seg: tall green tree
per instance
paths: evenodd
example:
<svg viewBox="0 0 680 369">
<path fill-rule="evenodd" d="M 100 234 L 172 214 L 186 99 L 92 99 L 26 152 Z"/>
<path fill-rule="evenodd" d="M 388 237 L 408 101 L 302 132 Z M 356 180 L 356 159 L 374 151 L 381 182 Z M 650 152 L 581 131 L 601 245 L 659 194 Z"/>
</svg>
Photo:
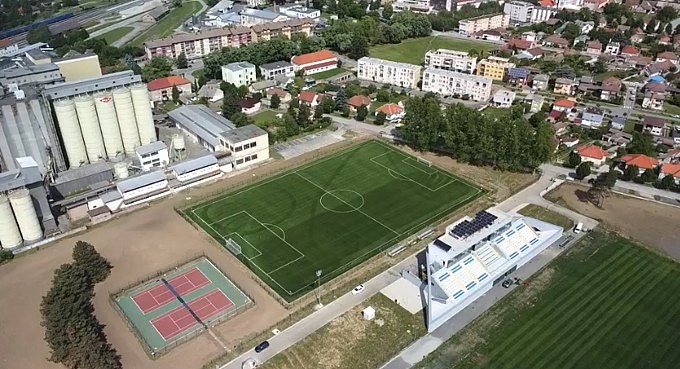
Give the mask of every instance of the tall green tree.
<svg viewBox="0 0 680 369">
<path fill-rule="evenodd" d="M 585 161 L 587 162 L 582 162 L 576 169 L 575 173 L 577 179 L 581 180 L 585 178 L 591 174 L 592 163 L 589 161 Z"/>
<path fill-rule="evenodd" d="M 311 109 L 309 105 L 305 103 L 301 103 L 298 112 L 296 121 L 299 126 L 303 129 L 307 128 L 309 126 L 310 122 Z"/>
<path fill-rule="evenodd" d="M 344 89 L 340 89 L 337 93 L 335 99 L 335 109 L 338 110 L 342 110 L 347 104 L 347 95 Z"/>
<path fill-rule="evenodd" d="M 391 4 L 388 3 L 383 6 L 382 15 L 383 18 L 389 20 L 393 16 L 394 12 L 393 8 Z"/>
<path fill-rule="evenodd" d="M 582 160 L 580 155 L 575 151 L 571 151 L 569 154 L 568 161 L 568 167 L 572 168 L 576 168 L 580 165 Z"/>
<path fill-rule="evenodd" d="M 226 118 L 231 118 L 234 114 L 241 112 L 240 103 L 240 98 L 238 94 L 231 90 L 229 90 L 228 93 L 226 91 L 223 99 L 222 112 L 222 116 Z"/>
<path fill-rule="evenodd" d="M 97 252 L 93 245 L 84 241 L 77 241 L 72 253 L 72 257 L 76 266 L 84 270 L 88 275 L 92 284 L 100 283 L 106 279 L 110 274 L 112 267 L 111 263 Z"/>
<path fill-rule="evenodd" d="M 188 61 L 185 53 L 183 52 L 181 52 L 178 56 L 176 62 L 177 68 L 182 69 L 184 69 L 188 67 Z"/>
<path fill-rule="evenodd" d="M 173 85 L 171 92 L 172 101 L 176 104 L 179 102 L 180 94 L 180 92 L 176 85 Z"/>
<path fill-rule="evenodd" d="M 174 63 L 172 59 L 168 57 L 164 56 L 156 56 L 149 61 L 142 69 L 142 79 L 145 83 L 155 79 L 167 77 L 171 75 L 172 71 L 172 67 Z"/>
<path fill-rule="evenodd" d="M 363 57 L 368 55 L 368 40 L 364 36 L 356 34 L 352 39 L 352 44 L 348 53 L 348 56 L 353 59 L 357 60 Z"/>
<path fill-rule="evenodd" d="M 357 113 L 355 117 L 355 120 L 359 121 L 363 121 L 365 120 L 367 115 L 368 115 L 368 110 L 366 106 L 365 105 L 361 105 L 357 110 Z"/>
<path fill-rule="evenodd" d="M 633 132 L 633 136 L 631 142 L 627 145 L 626 149 L 628 153 L 637 153 L 642 154 L 653 157 L 657 154 L 653 136 L 647 132 Z"/>
<path fill-rule="evenodd" d="M 272 94 L 272 95 L 270 98 L 270 107 L 273 109 L 278 109 L 280 105 L 281 101 L 280 97 L 276 94 Z"/>
<path fill-rule="evenodd" d="M 639 169 L 637 166 L 633 165 L 627 165 L 625 168 L 623 175 L 621 177 L 622 180 L 626 181 L 630 181 L 637 177 L 640 173 Z"/>
</svg>

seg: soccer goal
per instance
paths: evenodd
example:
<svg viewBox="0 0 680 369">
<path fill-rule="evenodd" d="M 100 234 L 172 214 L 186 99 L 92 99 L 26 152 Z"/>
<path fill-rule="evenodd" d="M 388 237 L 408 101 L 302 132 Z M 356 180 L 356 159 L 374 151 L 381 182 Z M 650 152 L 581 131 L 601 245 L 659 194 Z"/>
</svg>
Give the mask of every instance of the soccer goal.
<svg viewBox="0 0 680 369">
<path fill-rule="evenodd" d="M 420 157 L 416 157 L 417 162 L 418 162 L 427 166 L 430 167 L 432 166 L 432 162 L 424 159 Z"/>
<path fill-rule="evenodd" d="M 228 238 L 229 239 L 225 239 L 225 247 L 236 256 L 237 256 L 243 253 L 242 252 L 241 246 L 232 239 Z"/>
</svg>

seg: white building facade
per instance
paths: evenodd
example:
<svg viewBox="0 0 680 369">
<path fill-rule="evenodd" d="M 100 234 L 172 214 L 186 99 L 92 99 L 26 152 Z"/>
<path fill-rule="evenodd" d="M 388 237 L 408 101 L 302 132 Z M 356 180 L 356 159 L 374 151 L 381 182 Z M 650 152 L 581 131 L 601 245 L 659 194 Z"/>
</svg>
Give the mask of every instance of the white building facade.
<svg viewBox="0 0 680 369">
<path fill-rule="evenodd" d="M 465 74 L 453 71 L 431 68 L 427 68 L 423 74 L 422 91 L 438 93 L 445 96 L 456 95 L 468 95 L 473 101 L 485 101 L 489 100 L 491 92 L 492 82 L 490 78 L 481 76 Z"/>
<path fill-rule="evenodd" d="M 233 169 L 239 169 L 256 164 L 269 159 L 269 142 L 267 132 L 253 124 L 241 127 L 222 133 L 219 139 L 222 146 L 227 148 L 231 153 Z"/>
<path fill-rule="evenodd" d="M 169 162 L 169 158 L 167 146 L 161 141 L 156 141 L 136 148 L 135 152 L 139 161 L 143 171 L 149 171 L 154 168 L 161 168 L 166 166 Z"/>
<path fill-rule="evenodd" d="M 367 57 L 363 57 L 358 60 L 357 69 L 357 78 L 383 84 L 389 84 L 405 88 L 416 88 L 421 76 L 421 67 L 417 65 L 402 63 Z"/>
<path fill-rule="evenodd" d="M 256 76 L 255 65 L 248 62 L 235 62 L 237 63 L 232 63 L 222 66 L 222 77 L 223 81 L 234 84 L 236 87 L 243 86 L 247 86 L 256 80 Z"/>
<path fill-rule="evenodd" d="M 510 16 L 510 23 L 528 23 L 532 21 L 533 15 L 534 5 L 530 3 L 522 1 L 513 1 L 504 3 L 504 13 Z"/>
<path fill-rule="evenodd" d="M 262 78 L 267 80 L 271 80 L 278 76 L 282 76 L 293 77 L 295 74 L 294 68 L 292 64 L 286 61 L 279 61 L 260 65 L 260 70 Z"/>
<path fill-rule="evenodd" d="M 505 28 L 509 26 L 510 22 L 510 15 L 503 13 L 494 13 L 496 14 L 491 14 L 460 20 L 459 25 L 459 34 L 467 36 L 475 34 L 476 32 L 500 28 Z"/>
<path fill-rule="evenodd" d="M 450 70 L 469 74 L 473 74 L 476 69 L 477 58 L 469 56 L 467 52 L 445 49 L 429 50 L 425 56 L 425 66 L 439 69 Z"/>
</svg>

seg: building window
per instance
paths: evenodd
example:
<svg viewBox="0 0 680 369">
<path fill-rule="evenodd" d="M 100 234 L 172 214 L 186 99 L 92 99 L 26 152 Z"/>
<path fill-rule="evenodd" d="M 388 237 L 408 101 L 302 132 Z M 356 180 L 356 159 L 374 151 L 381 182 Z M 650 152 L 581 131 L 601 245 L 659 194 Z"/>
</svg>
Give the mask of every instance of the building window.
<svg viewBox="0 0 680 369">
<path fill-rule="evenodd" d="M 236 162 L 237 165 L 239 165 L 243 163 L 243 159 L 237 159 Z"/>
</svg>

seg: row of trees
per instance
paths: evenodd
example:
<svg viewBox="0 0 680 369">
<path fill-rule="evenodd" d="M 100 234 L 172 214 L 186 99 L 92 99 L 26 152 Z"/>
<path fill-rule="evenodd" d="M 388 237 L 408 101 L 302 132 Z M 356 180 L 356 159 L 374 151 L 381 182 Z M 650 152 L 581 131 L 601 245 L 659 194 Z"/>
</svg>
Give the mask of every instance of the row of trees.
<svg viewBox="0 0 680 369">
<path fill-rule="evenodd" d="M 45 329 L 45 339 L 50 349 L 50 361 L 61 364 L 72 369 L 118 369 L 122 368 L 119 356 L 114 348 L 107 342 L 103 327 L 96 318 L 92 301 L 95 285 L 105 280 L 109 276 L 112 265 L 97 252 L 91 244 L 79 240 L 72 251 L 73 262 L 61 266 L 55 271 L 51 288 L 43 298 L 41 305 L 42 325 Z"/>
<path fill-rule="evenodd" d="M 429 94 L 422 98 L 412 98 L 407 103 L 402 135 L 417 149 L 443 151 L 448 152 L 459 160 L 478 165 L 490 165 L 500 169 L 517 170 L 531 170 L 537 168 L 540 164 L 549 160 L 555 148 L 554 131 L 550 124 L 544 121 L 539 122 L 535 128 L 523 116 L 523 106 L 513 107 L 511 113 L 498 118 L 488 116 L 459 104 L 449 106 L 442 112 L 438 99 L 433 95 Z"/>
</svg>

